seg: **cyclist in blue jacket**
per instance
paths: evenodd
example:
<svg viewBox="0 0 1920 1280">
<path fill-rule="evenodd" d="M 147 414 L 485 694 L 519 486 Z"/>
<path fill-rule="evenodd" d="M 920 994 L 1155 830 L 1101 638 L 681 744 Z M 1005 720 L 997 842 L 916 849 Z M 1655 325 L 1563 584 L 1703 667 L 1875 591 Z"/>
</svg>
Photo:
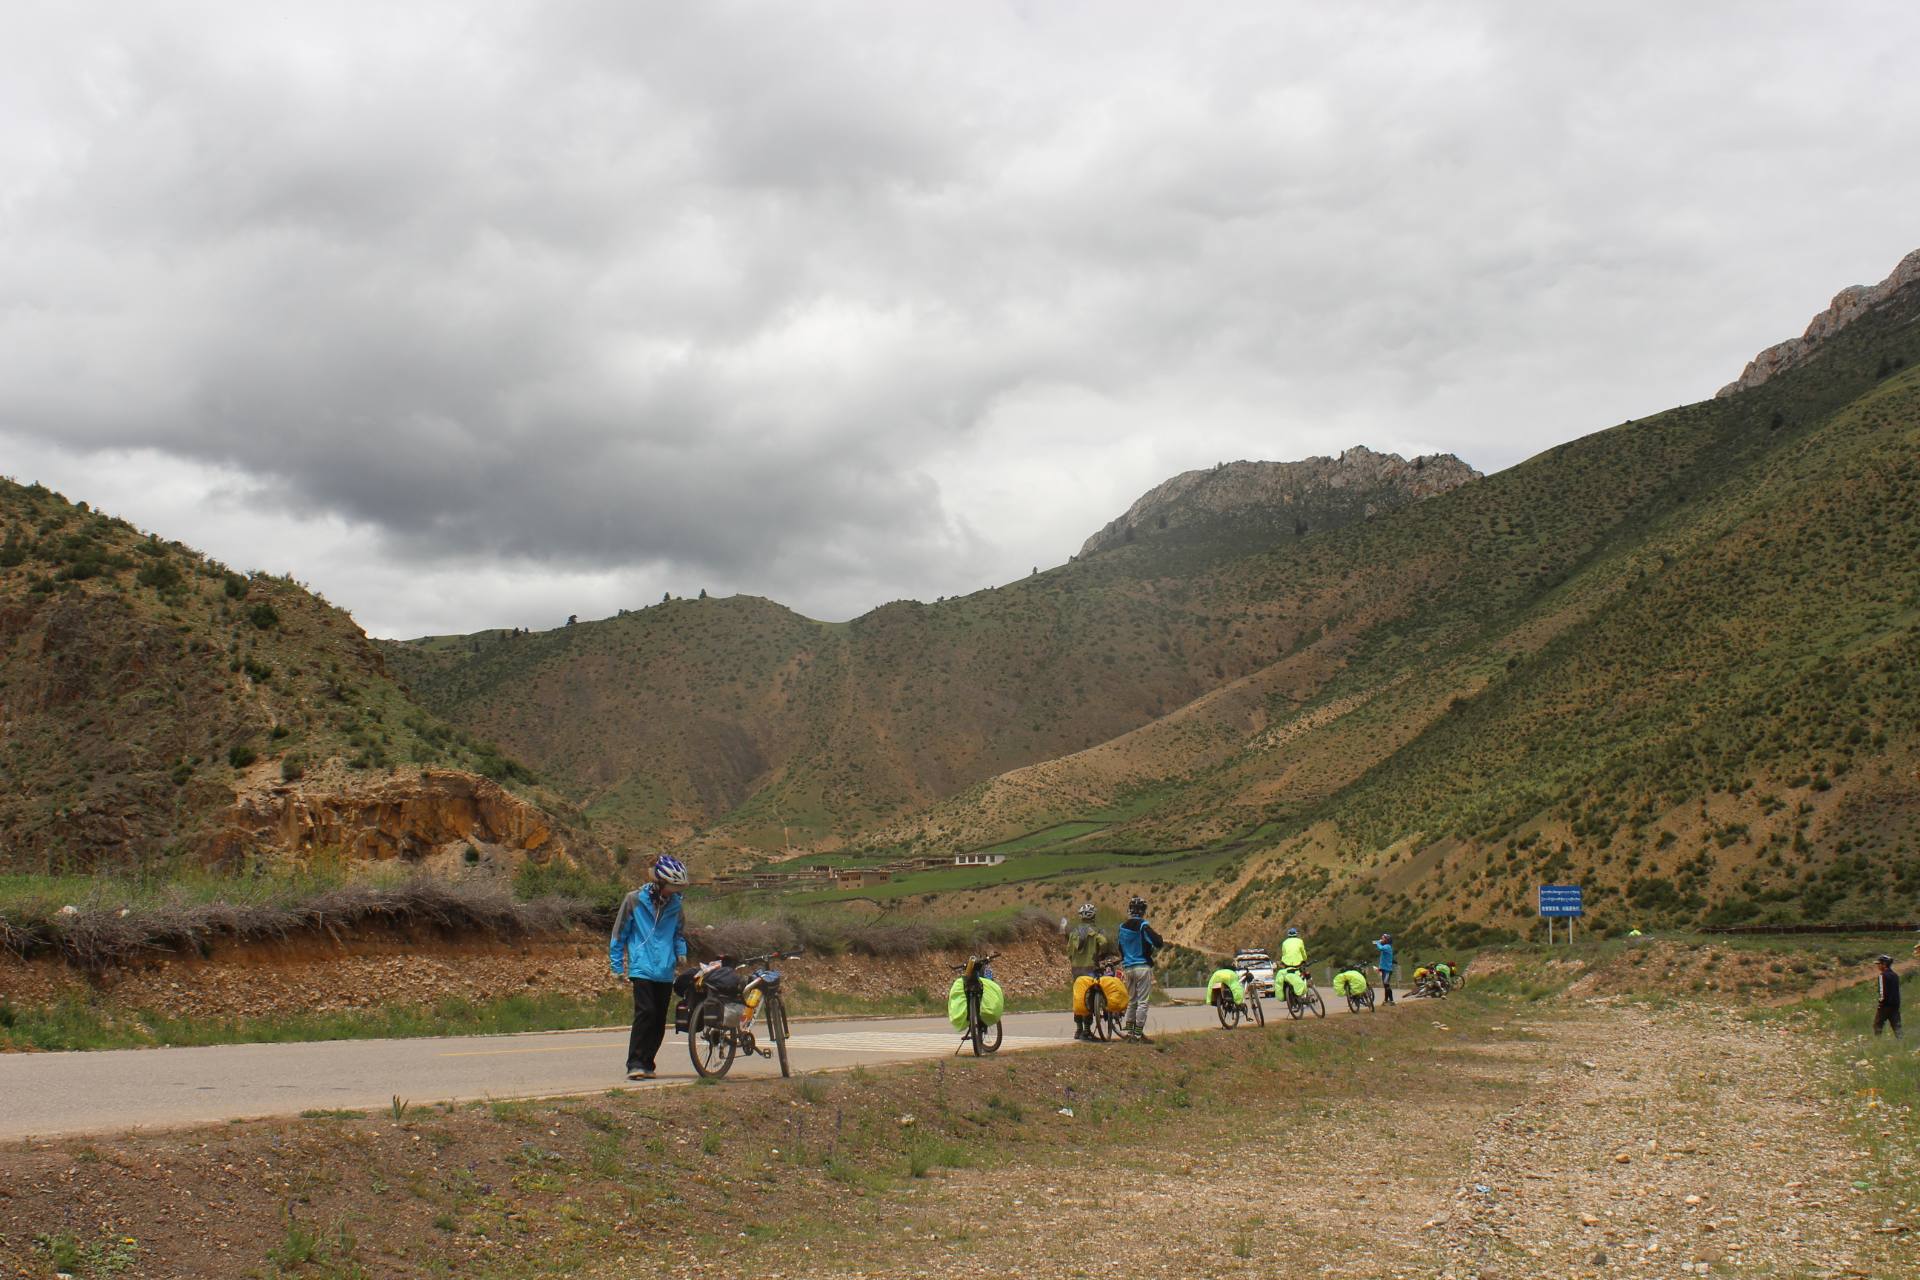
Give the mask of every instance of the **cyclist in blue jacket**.
<svg viewBox="0 0 1920 1280">
<path fill-rule="evenodd" d="M 1384 934 L 1373 944 L 1378 952 L 1378 967 L 1382 980 L 1385 1004 L 1391 1005 L 1395 1002 L 1391 984 L 1395 963 L 1395 955 L 1390 934 Z"/>
<path fill-rule="evenodd" d="M 619 909 L 610 939 L 609 962 L 613 975 L 631 980 L 634 1012 L 626 1063 L 627 1078 L 638 1081 L 656 1076 L 656 1059 L 673 997 L 673 979 L 687 952 L 681 895 L 688 878 L 685 866 L 671 855 L 662 855 L 653 863 L 651 883 L 625 896 Z"/>
<path fill-rule="evenodd" d="M 1146 921 L 1147 904 L 1144 898 L 1136 895 L 1128 903 L 1128 918 L 1117 930 L 1123 969 L 1128 987 L 1129 1001 L 1124 1034 L 1126 1039 L 1139 1043 L 1152 1043 L 1145 1030 L 1150 993 L 1152 989 L 1154 956 L 1165 943 Z"/>
</svg>

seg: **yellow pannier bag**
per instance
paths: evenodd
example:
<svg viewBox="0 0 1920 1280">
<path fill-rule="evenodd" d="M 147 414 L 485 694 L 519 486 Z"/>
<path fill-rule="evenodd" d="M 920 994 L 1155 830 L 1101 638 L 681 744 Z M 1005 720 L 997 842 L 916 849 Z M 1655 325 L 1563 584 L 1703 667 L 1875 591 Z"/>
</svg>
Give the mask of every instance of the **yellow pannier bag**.
<svg viewBox="0 0 1920 1280">
<path fill-rule="evenodd" d="M 1097 978 L 1082 976 L 1074 979 L 1072 991 L 1072 1012 L 1076 1018 L 1091 1016 L 1089 1005 L 1089 996 L 1094 984 L 1098 983 L 1105 999 L 1106 1011 L 1117 1015 L 1124 1011 L 1129 999 L 1126 984 L 1120 979 L 1109 976 Z"/>
<path fill-rule="evenodd" d="M 1334 984 L 1336 992 L 1341 995 L 1350 997 L 1364 994 L 1368 988 L 1368 983 L 1364 975 L 1355 970 L 1347 970 L 1335 975 Z"/>
</svg>

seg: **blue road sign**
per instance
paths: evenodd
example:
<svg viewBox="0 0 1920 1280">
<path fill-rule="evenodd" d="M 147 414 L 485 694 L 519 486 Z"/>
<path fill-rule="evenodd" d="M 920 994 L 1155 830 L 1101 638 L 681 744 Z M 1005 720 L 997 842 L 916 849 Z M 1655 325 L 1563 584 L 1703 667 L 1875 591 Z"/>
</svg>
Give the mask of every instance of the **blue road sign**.
<svg viewBox="0 0 1920 1280">
<path fill-rule="evenodd" d="M 1539 913 L 1542 917 L 1555 918 L 1571 918 L 1583 916 L 1582 887 L 1575 885 L 1541 885 L 1539 889 Z"/>
</svg>

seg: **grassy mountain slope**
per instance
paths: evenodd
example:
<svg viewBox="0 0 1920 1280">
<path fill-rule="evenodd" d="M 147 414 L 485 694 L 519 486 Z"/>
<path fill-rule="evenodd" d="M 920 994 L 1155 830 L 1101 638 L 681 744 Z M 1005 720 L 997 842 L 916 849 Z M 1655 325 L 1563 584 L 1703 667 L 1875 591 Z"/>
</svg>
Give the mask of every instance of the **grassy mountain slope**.
<svg viewBox="0 0 1920 1280">
<path fill-rule="evenodd" d="M 169 853 L 244 852 L 275 840 L 230 828 L 229 819 L 242 794 L 351 791 L 399 766 L 427 766 L 508 777 L 519 768 L 411 703 L 388 674 L 384 658 L 347 615 L 287 579 L 236 574 L 177 543 L 166 542 L 42 488 L 0 481 L 0 778 L 0 870 L 77 870 L 144 866 Z"/>
<path fill-rule="evenodd" d="M 1829 341 L 1814 360 L 1753 390 L 1599 433 L 1388 519 L 1231 567 L 1255 596 L 1325 591 L 1331 578 L 1356 582 L 1309 649 L 1110 745 L 996 779 L 894 833 L 978 840 L 1064 820 L 1122 794 L 1158 790 L 1152 810 L 1097 837 L 1117 847 L 1162 847 L 1240 836 L 1246 847 L 1206 884 L 1167 885 L 1191 931 L 1276 928 L 1281 920 L 1380 918 L 1517 929 L 1530 921 L 1532 885 L 1558 877 L 1584 880 L 1603 911 L 1644 921 L 1908 910 L 1920 873 L 1913 664 L 1920 625 L 1920 386 L 1920 289 L 1909 288 Z"/>
<path fill-rule="evenodd" d="M 544 633 L 442 637 L 385 647 L 396 669 L 432 708 L 535 763 L 617 839 L 685 838 L 716 823 L 709 840 L 764 850 L 837 840 L 1011 768 L 1085 749 L 1159 718 L 1217 686 L 1269 663 L 1297 640 L 1304 623 L 1299 601 L 1250 601 L 1217 568 L 1280 541 L 1310 543 L 1293 525 L 1214 519 L 1103 552 L 1002 587 L 932 604 L 898 601 L 840 626 L 812 622 L 762 599 L 678 600 Z M 1390 476 L 1350 478 L 1336 501 L 1311 506 L 1322 527 L 1402 505 L 1434 477 L 1400 463 Z"/>
</svg>

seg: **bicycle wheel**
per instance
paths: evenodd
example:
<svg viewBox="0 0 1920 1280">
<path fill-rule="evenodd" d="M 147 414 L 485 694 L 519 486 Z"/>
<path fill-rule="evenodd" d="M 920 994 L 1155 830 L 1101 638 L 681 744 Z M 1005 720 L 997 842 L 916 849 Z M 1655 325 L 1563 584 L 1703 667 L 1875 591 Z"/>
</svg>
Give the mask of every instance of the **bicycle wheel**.
<svg viewBox="0 0 1920 1280">
<path fill-rule="evenodd" d="M 1233 1029 L 1239 1021 L 1239 1014 L 1237 1006 L 1233 1005 L 1230 1000 L 1221 999 L 1216 1001 L 1215 1005 L 1217 1017 L 1223 1029 Z"/>
<path fill-rule="evenodd" d="M 1264 1027 L 1265 1023 L 1263 1004 L 1257 993 L 1249 990 L 1248 1006 L 1249 1018 L 1256 1026 Z"/>
<path fill-rule="evenodd" d="M 980 1050 L 986 1054 L 996 1053 L 1002 1044 L 1004 1031 L 1002 1022 L 997 1022 L 983 1029 L 984 1048 Z"/>
<path fill-rule="evenodd" d="M 774 1043 L 781 1076 L 790 1077 L 791 1073 L 788 1054 L 788 1026 L 783 1001 L 777 993 L 767 997 L 765 1013 L 768 1032 Z"/>
<path fill-rule="evenodd" d="M 1297 1020 L 1302 1017 L 1305 1007 L 1301 999 L 1289 988 L 1286 998 L 1286 1006 L 1290 1017 Z"/>
<path fill-rule="evenodd" d="M 1326 1014 L 1326 1008 L 1324 1000 L 1317 988 L 1309 987 L 1307 996 L 1307 1000 L 1317 1017 L 1324 1018 Z"/>
<path fill-rule="evenodd" d="M 691 1062 L 699 1077 L 722 1078 L 731 1069 L 737 1050 L 737 1043 L 733 1035 L 722 1027 L 722 1005 L 720 1001 L 708 999 L 702 1001 L 694 1010 L 689 1022 L 688 1043 Z"/>
<path fill-rule="evenodd" d="M 1087 1001 L 1089 1033 L 1096 1039 L 1104 1041 L 1109 1038 L 1109 1020 L 1104 992 L 1097 983 L 1088 992 Z"/>
</svg>

